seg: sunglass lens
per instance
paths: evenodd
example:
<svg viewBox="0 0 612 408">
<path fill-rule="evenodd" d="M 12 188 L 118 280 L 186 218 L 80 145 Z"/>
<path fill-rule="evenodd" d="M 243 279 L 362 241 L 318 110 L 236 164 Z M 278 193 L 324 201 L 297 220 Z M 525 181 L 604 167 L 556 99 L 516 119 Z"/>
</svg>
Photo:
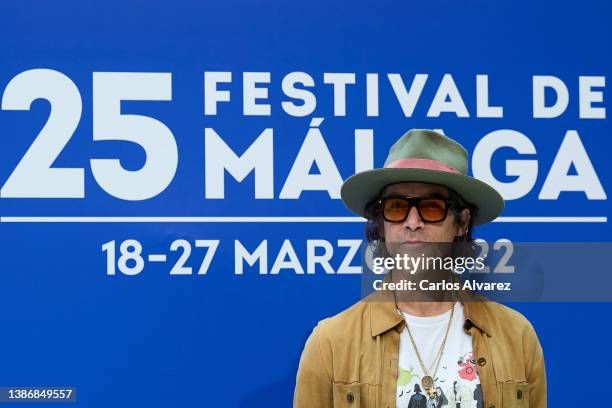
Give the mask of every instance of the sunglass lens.
<svg viewBox="0 0 612 408">
<path fill-rule="evenodd" d="M 406 200 L 399 198 L 391 198 L 383 201 L 383 215 L 386 220 L 391 222 L 395 222 L 403 220 L 408 212 L 408 203 Z"/>
<path fill-rule="evenodd" d="M 439 221 L 443 219 L 445 215 L 446 211 L 446 202 L 441 199 L 424 199 L 419 204 L 419 209 L 424 221 L 433 222 Z"/>
</svg>

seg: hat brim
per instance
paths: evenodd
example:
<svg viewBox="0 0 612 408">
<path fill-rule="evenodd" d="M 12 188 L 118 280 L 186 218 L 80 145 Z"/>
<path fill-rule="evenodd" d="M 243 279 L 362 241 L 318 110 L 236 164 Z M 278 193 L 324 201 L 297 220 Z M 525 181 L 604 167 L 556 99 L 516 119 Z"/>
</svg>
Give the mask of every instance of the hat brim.
<svg viewBox="0 0 612 408">
<path fill-rule="evenodd" d="M 500 215 L 504 207 L 504 201 L 501 195 L 491 186 L 475 178 L 469 176 L 442 171 L 426 169 L 406 168 L 381 168 L 360 172 L 346 179 L 341 188 L 341 197 L 346 207 L 355 213 L 363 217 L 365 216 L 365 206 L 377 197 L 383 187 L 389 184 L 401 182 L 420 182 L 438 184 L 451 188 L 459 194 L 467 202 L 474 205 L 478 209 L 473 225 L 480 225 L 492 221 Z"/>
</svg>

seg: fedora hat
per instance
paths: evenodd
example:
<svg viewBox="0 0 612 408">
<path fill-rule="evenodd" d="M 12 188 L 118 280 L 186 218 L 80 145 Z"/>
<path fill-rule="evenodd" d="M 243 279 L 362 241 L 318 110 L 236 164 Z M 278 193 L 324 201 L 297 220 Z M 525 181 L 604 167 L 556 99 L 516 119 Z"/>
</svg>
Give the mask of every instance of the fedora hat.
<svg viewBox="0 0 612 408">
<path fill-rule="evenodd" d="M 468 164 L 468 155 L 466 150 L 461 144 L 442 134 L 431 130 L 421 129 L 411 129 L 397 140 L 390 149 L 383 168 L 369 170 L 357 173 L 345 180 L 341 188 L 341 198 L 348 209 L 361 216 L 365 216 L 365 209 L 367 204 L 379 198 L 379 194 L 386 185 L 401 182 L 420 182 L 437 184 L 450 188 L 459 194 L 464 200 L 478 208 L 473 225 L 479 225 L 492 221 L 501 213 L 504 207 L 504 201 L 501 195 L 491 186 L 467 174 Z"/>
</svg>

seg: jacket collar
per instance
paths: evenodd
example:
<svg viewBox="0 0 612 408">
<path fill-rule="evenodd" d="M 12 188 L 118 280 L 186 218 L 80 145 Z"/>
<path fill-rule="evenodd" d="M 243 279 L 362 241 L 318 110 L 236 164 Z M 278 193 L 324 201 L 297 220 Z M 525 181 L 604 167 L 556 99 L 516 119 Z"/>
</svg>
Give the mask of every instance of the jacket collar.
<svg viewBox="0 0 612 408">
<path fill-rule="evenodd" d="M 367 296 L 363 301 L 369 302 L 370 313 L 371 335 L 375 337 L 393 328 L 400 332 L 404 329 L 405 322 L 402 316 L 398 313 L 393 292 L 389 290 L 376 291 Z M 487 300 L 483 297 L 471 293 L 467 291 L 463 291 L 459 293 L 459 297 L 464 307 L 465 320 L 463 323 L 464 330 L 469 331 L 470 327 L 474 326 L 491 337 L 493 334 L 491 330 L 491 312 Z M 384 280 L 388 282 L 388 273 Z"/>
</svg>

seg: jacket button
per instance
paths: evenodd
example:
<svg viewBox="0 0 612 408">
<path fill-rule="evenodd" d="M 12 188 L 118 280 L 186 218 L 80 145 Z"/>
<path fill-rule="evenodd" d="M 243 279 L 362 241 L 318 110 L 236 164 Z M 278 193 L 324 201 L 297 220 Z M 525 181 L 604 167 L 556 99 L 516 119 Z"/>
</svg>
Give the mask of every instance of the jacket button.
<svg viewBox="0 0 612 408">
<path fill-rule="evenodd" d="M 473 325 L 471 321 L 468 319 L 467 319 L 464 324 L 464 328 L 465 330 L 469 330 L 471 329 Z"/>
<path fill-rule="evenodd" d="M 354 401 L 354 396 L 352 392 L 349 392 L 346 397 L 348 402 L 351 403 Z"/>
<path fill-rule="evenodd" d="M 484 357 L 480 357 L 479 359 L 478 357 L 477 364 L 480 366 L 484 366 L 486 363 L 486 359 Z"/>
<path fill-rule="evenodd" d="M 517 392 L 517 399 L 521 399 L 522 397 L 522 392 L 523 391 L 519 390 Z"/>
</svg>

